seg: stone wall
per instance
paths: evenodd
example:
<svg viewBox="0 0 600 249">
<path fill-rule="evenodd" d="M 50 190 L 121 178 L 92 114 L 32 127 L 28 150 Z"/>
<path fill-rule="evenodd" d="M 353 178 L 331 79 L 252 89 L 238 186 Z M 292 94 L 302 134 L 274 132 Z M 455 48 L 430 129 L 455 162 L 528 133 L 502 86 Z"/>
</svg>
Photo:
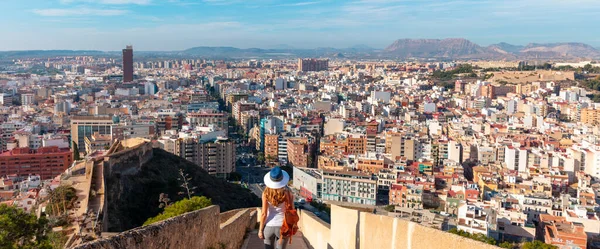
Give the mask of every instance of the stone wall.
<svg viewBox="0 0 600 249">
<path fill-rule="evenodd" d="M 255 227 L 257 219 L 257 214 L 258 212 L 254 209 L 246 209 L 236 213 L 226 221 L 220 224 L 219 245 L 225 246 L 221 249 L 239 249 L 242 245 L 244 239 L 244 235 Z"/>
<path fill-rule="evenodd" d="M 449 249 L 472 248 L 495 249 L 499 248 L 494 246 L 459 236 L 397 218 L 372 214 L 367 212 L 363 212 L 332 205 L 331 212 L 331 225 L 326 224 L 309 212 L 301 212 L 300 228 L 305 238 L 315 249 L 359 249 L 382 248 L 430 249 L 432 248 Z"/>
<path fill-rule="evenodd" d="M 331 226 L 317 217 L 313 213 L 306 211 L 300 210 L 299 214 L 300 218 L 298 225 L 300 229 L 303 233 L 304 238 L 311 243 L 312 249 L 326 249 L 330 248 L 329 242 Z"/>
<path fill-rule="evenodd" d="M 153 156 L 153 152 L 152 143 L 148 142 L 144 142 L 135 146 L 109 155 L 104 158 L 105 173 L 110 175 L 119 174 L 134 174 L 141 168 L 143 164 L 149 161 Z"/>
<path fill-rule="evenodd" d="M 221 213 L 220 212 L 219 218 L 220 216 L 220 224 L 224 223 L 232 217 L 237 214 L 241 211 L 247 209 L 236 209 Z"/>
<path fill-rule="evenodd" d="M 164 221 L 130 230 L 106 239 L 94 241 L 74 248 L 79 249 L 118 249 L 122 248 L 133 249 L 161 249 L 165 248 L 182 249 L 207 249 L 211 248 L 218 249 L 236 249 L 240 248 L 247 231 L 253 229 L 256 223 L 256 210 L 252 208 L 239 210 L 223 223 L 220 223 L 219 207 L 215 205 L 179 216 L 168 219 Z"/>
</svg>

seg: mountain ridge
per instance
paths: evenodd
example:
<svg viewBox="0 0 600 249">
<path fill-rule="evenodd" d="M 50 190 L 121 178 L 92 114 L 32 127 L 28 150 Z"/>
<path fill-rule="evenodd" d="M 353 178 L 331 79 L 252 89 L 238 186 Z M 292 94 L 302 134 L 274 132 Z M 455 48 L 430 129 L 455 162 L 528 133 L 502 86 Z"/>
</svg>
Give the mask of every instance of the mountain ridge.
<svg viewBox="0 0 600 249">
<path fill-rule="evenodd" d="M 384 50 L 391 55 L 402 58 L 409 57 L 457 58 L 460 59 L 526 59 L 533 58 L 554 59 L 559 58 L 563 59 L 572 58 L 600 58 L 600 50 L 584 43 L 573 42 L 555 43 L 530 43 L 524 46 L 510 44 L 503 42 L 484 47 L 463 38 L 447 38 L 445 39 L 398 39 Z"/>
<path fill-rule="evenodd" d="M 198 57 L 228 59 L 272 58 L 323 57 L 337 58 L 380 59 L 436 58 L 441 59 L 525 59 L 600 59 L 600 49 L 581 42 L 535 43 L 530 43 L 526 45 L 516 45 L 504 42 L 483 46 L 464 38 L 428 39 L 416 39 L 407 38 L 396 40 L 385 48 L 375 48 L 361 44 L 343 48 L 324 47 L 312 48 L 296 48 L 282 43 L 275 48 L 239 48 L 231 46 L 199 46 L 177 51 L 134 51 L 141 57 L 154 55 L 161 56 L 185 57 L 189 56 Z M 118 56 L 120 51 L 74 50 L 22 50 L 20 51 L 0 51 L 0 58 L 38 57 L 49 56 L 98 55 Z"/>
</svg>

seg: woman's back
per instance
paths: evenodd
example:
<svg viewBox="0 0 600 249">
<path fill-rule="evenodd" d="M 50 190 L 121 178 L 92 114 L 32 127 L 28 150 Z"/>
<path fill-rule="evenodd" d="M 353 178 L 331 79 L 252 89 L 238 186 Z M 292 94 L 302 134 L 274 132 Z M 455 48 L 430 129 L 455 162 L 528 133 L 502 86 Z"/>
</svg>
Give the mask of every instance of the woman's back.
<svg viewBox="0 0 600 249">
<path fill-rule="evenodd" d="M 285 206 L 285 202 L 281 202 L 279 206 L 273 206 L 270 202 L 268 205 L 268 212 L 266 222 L 266 226 L 273 227 L 275 227 L 282 226 L 284 218 Z"/>
<path fill-rule="evenodd" d="M 266 186 L 262 195 L 262 207 L 261 211 L 259 232 L 258 234 L 259 238 L 264 239 L 265 248 L 270 249 L 285 249 L 286 247 L 288 238 L 282 235 L 282 229 L 286 221 L 285 217 L 286 207 L 293 204 L 293 197 L 290 191 L 287 187 L 290 178 L 288 173 L 284 171 L 279 167 L 274 167 L 271 171 L 264 176 L 264 182 Z"/>
</svg>

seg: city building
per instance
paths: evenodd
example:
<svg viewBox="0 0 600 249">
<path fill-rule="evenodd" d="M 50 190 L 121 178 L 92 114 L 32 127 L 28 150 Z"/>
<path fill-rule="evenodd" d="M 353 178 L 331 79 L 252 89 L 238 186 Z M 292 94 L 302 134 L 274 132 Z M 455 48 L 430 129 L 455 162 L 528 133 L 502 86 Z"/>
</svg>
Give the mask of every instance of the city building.
<svg viewBox="0 0 600 249">
<path fill-rule="evenodd" d="M 328 70 L 329 64 L 329 60 L 327 59 L 298 59 L 298 70 L 303 72 L 322 71 Z"/>
<path fill-rule="evenodd" d="M 218 128 L 227 131 L 228 129 L 228 116 L 224 113 L 210 112 L 206 111 L 204 112 L 196 112 L 187 114 L 186 119 L 190 125 L 196 126 L 207 127 L 213 125 Z"/>
<path fill-rule="evenodd" d="M 24 106 L 29 106 L 34 104 L 35 99 L 35 95 L 32 93 L 24 93 L 22 94 L 21 95 L 21 105 Z"/>
<path fill-rule="evenodd" d="M 566 221 L 566 217 L 559 217 L 547 214 L 540 214 L 540 223 L 539 227 L 543 236 L 544 242 L 561 248 L 572 248 L 587 249 L 587 236 L 584 230 L 583 224 Z"/>
<path fill-rule="evenodd" d="M 289 138 L 287 141 L 288 162 L 292 164 L 293 166 L 298 167 L 310 167 L 312 162 L 309 161 L 309 157 L 311 152 L 309 143 L 307 138 Z M 275 144 L 278 144 L 277 140 L 275 140 Z"/>
<path fill-rule="evenodd" d="M 77 143 L 80 152 L 85 152 L 85 138 L 90 139 L 92 135 L 96 133 L 100 135 L 108 135 L 112 137 L 112 128 L 115 122 L 113 118 L 109 116 L 74 116 L 71 120 L 71 141 Z"/>
<path fill-rule="evenodd" d="M 204 169 L 210 174 L 220 178 L 227 178 L 231 172 L 235 172 L 236 156 L 236 147 L 234 142 L 226 138 L 217 138 L 217 139 L 198 143 L 195 155 L 196 161 L 194 162 Z"/>
<path fill-rule="evenodd" d="M 320 171 L 316 169 L 303 168 L 293 167 L 293 187 L 298 190 L 300 195 L 308 201 L 318 200 L 322 197 L 321 193 L 322 183 L 322 175 Z"/>
<path fill-rule="evenodd" d="M 134 78 L 133 56 L 133 48 L 132 46 L 128 46 L 122 51 L 123 53 L 123 58 L 122 56 L 123 64 L 122 68 L 123 72 L 123 82 L 132 82 Z"/>
<path fill-rule="evenodd" d="M 96 132 L 89 137 L 84 137 L 85 147 L 85 151 L 89 153 L 93 153 L 94 151 L 107 150 L 109 150 L 108 149 L 112 143 L 112 139 L 110 135 L 102 135 L 97 132 Z"/>
<path fill-rule="evenodd" d="M 350 171 L 333 171 L 323 170 L 322 175 L 322 187 L 321 191 L 322 199 L 326 201 L 332 201 L 345 202 L 368 205 L 376 205 L 377 187 L 377 182 L 371 174 L 362 173 Z"/>
<path fill-rule="evenodd" d="M 73 154 L 68 148 L 48 147 L 42 147 L 37 149 L 23 148 L 16 148 L 12 150 L 4 152 L 0 154 L 0 175 L 8 175 L 15 174 L 19 176 L 39 175 L 44 180 L 51 179 L 65 171 L 73 162 Z"/>
</svg>

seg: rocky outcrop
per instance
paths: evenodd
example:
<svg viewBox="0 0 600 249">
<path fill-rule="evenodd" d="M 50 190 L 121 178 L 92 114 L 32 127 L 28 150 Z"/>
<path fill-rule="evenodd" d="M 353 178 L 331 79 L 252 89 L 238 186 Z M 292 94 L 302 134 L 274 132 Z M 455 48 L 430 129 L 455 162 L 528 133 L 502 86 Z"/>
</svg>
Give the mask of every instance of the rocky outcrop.
<svg viewBox="0 0 600 249">
<path fill-rule="evenodd" d="M 600 52 L 596 49 L 589 45 L 581 43 L 566 43 L 544 44 L 538 44 L 532 43 L 523 48 L 519 53 L 523 57 L 551 58 L 596 58 L 600 57 Z"/>
<path fill-rule="evenodd" d="M 222 212 L 235 209 L 260 206 L 260 201 L 254 194 L 238 185 L 229 183 L 222 179 L 218 179 L 210 175 L 198 166 L 184 159 L 160 149 L 153 149 L 151 158 L 139 167 L 140 160 L 145 160 L 145 156 L 135 157 L 120 157 L 119 162 L 111 164 L 111 170 L 105 171 L 106 203 L 103 231 L 108 232 L 120 232 L 140 226 L 149 218 L 158 215 L 161 211 L 158 200 L 161 193 L 167 193 L 172 201 L 182 200 L 179 170 L 181 169 L 193 179 L 189 183 L 195 187 L 195 195 L 204 196 L 211 199 L 214 204 L 219 205 Z M 139 155 L 148 155 L 143 153 Z"/>
<path fill-rule="evenodd" d="M 540 44 L 532 43 L 526 46 L 522 46 L 505 43 L 494 44 L 487 47 L 483 47 L 466 39 L 460 38 L 452 38 L 450 39 L 403 39 L 397 40 L 384 50 L 385 56 L 404 58 L 416 57 L 417 58 L 452 58 L 475 59 L 521 59 L 538 58 L 542 59 L 569 58 L 600 58 L 600 51 L 589 45 L 581 43 L 566 43 Z"/>
<path fill-rule="evenodd" d="M 495 52 L 486 50 L 486 49 L 468 40 L 460 38 L 452 38 L 448 39 L 401 39 L 396 41 L 385 49 L 385 52 L 398 57 L 420 57 L 418 58 L 427 57 L 435 58 L 444 57 L 451 58 L 474 57 L 483 57 L 490 56 L 487 54 L 494 54 Z"/>
</svg>

